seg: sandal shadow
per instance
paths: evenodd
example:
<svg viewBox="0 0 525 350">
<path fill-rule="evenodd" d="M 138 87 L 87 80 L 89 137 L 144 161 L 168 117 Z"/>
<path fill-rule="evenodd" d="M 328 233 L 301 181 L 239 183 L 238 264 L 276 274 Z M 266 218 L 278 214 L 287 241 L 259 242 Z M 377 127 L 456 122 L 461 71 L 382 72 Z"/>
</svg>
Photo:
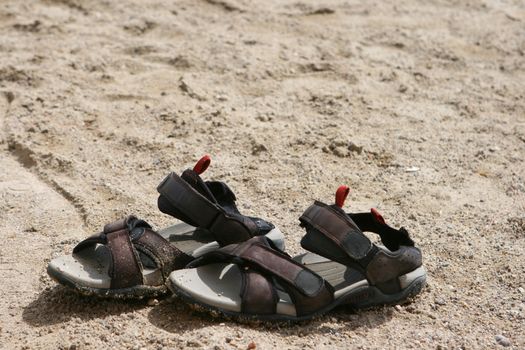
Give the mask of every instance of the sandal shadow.
<svg viewBox="0 0 525 350">
<path fill-rule="evenodd" d="M 117 315 L 140 309 L 147 307 L 144 300 L 126 300 L 104 299 L 87 296 L 83 296 L 64 287 L 60 286 L 54 286 L 41 292 L 37 298 L 24 308 L 22 315 L 24 321 L 33 326 L 45 326 L 63 323 L 68 321 L 74 317 L 83 320 L 88 320 L 98 318 L 103 318 L 110 315 Z"/>
<path fill-rule="evenodd" d="M 154 326 L 172 333 L 182 334 L 186 331 L 189 331 L 211 325 L 217 325 L 225 321 L 219 318 L 215 318 L 200 312 L 194 311 L 177 297 L 171 296 L 160 303 L 148 313 L 148 319 Z"/>
<path fill-rule="evenodd" d="M 194 310 L 175 296 L 165 300 L 151 310 L 148 315 L 148 319 L 154 326 L 171 333 L 180 334 L 186 331 L 209 326 L 225 325 L 240 328 L 261 330 L 261 328 L 286 335 L 304 336 L 304 334 L 330 335 L 342 331 L 354 331 L 360 329 L 372 329 L 390 321 L 394 313 L 391 307 L 382 307 L 366 310 L 356 311 L 350 307 L 340 306 L 328 314 L 311 320 L 294 323 L 279 322 L 275 323 L 254 321 L 246 322 L 238 322 L 234 320 L 221 317 L 213 317 L 207 312 Z"/>
</svg>

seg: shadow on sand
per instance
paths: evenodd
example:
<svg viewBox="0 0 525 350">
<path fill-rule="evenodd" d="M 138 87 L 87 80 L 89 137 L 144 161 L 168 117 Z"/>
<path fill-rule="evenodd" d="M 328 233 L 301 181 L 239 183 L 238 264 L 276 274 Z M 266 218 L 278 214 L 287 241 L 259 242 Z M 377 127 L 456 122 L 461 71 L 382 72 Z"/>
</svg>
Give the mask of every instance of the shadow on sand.
<svg viewBox="0 0 525 350">
<path fill-rule="evenodd" d="M 33 301 L 24 308 L 22 316 L 25 322 L 33 326 L 44 326 L 57 324 L 66 322 L 73 318 L 78 318 L 82 320 L 89 320 L 97 318 L 103 318 L 109 315 L 117 315 L 140 309 L 146 308 L 146 300 L 130 300 L 104 299 L 80 295 L 62 286 L 54 286 L 41 292 L 37 299 Z"/>
<path fill-rule="evenodd" d="M 391 319 L 394 313 L 393 307 L 387 307 L 356 311 L 348 307 L 340 306 L 325 316 L 298 323 L 278 323 L 274 324 L 261 322 L 239 323 L 219 317 L 215 318 L 208 313 L 194 310 L 176 297 L 168 297 L 161 300 L 157 306 L 151 308 L 147 315 L 148 319 L 154 326 L 169 332 L 179 334 L 199 328 L 217 325 L 224 323 L 229 326 L 234 326 L 246 329 L 259 329 L 263 328 L 287 335 L 303 336 L 305 334 L 311 334 L 328 335 L 344 331 L 354 331 L 358 329 L 369 329 L 377 327 Z M 107 299 L 83 296 L 61 286 L 55 286 L 43 291 L 37 298 L 24 308 L 23 315 L 24 321 L 33 326 L 39 327 L 53 325 L 67 322 L 73 318 L 78 318 L 84 321 L 127 313 L 148 308 L 146 300 L 129 300 Z"/>
<path fill-rule="evenodd" d="M 148 318 L 153 325 L 166 331 L 179 334 L 187 330 L 222 324 L 248 329 L 259 329 L 263 328 L 287 335 L 303 336 L 309 334 L 330 335 L 336 332 L 356 330 L 360 328 L 367 329 L 374 328 L 390 320 L 394 314 L 393 307 L 385 307 L 356 311 L 349 307 L 342 306 L 322 317 L 316 318 L 310 321 L 305 321 L 297 323 L 280 323 L 256 322 L 240 323 L 220 317 L 212 317 L 209 313 L 194 310 L 176 297 L 171 297 L 149 311 Z M 332 323 L 338 323 L 335 327 Z"/>
</svg>

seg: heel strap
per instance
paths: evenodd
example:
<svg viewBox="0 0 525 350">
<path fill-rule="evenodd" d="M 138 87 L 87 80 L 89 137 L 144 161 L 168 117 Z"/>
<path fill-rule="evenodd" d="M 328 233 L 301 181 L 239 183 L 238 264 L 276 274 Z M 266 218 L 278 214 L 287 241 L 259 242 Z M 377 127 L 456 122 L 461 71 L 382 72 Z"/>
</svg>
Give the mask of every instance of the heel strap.
<svg viewBox="0 0 525 350">
<path fill-rule="evenodd" d="M 211 232 L 218 243 L 222 246 L 247 240 L 258 233 L 258 229 L 254 222 L 240 215 L 228 214 L 217 204 L 212 202 L 175 173 L 170 173 L 161 183 L 157 189 L 160 194 L 159 203 L 161 197 L 170 204 L 170 208 L 162 208 L 165 212 L 178 218 L 190 224 L 207 229 Z"/>
<path fill-rule="evenodd" d="M 359 262 L 360 261 L 368 260 L 367 258 L 373 251 L 374 246 L 371 242 L 362 232 L 356 224 L 339 208 L 316 201 L 301 215 L 300 219 L 302 226 L 306 228 L 307 233 L 302 239 L 301 244 L 304 248 L 319 253 L 327 258 L 341 260 L 341 252 L 352 260 Z M 340 251 L 332 251 L 335 243 L 335 249 Z M 324 248 L 322 243 L 326 243 Z"/>
<path fill-rule="evenodd" d="M 172 172 L 161 182 L 157 188 L 157 191 L 168 200 L 171 205 L 181 212 L 195 223 L 198 223 L 200 227 L 209 228 L 221 213 L 221 209 L 198 192 L 179 176 Z"/>
</svg>

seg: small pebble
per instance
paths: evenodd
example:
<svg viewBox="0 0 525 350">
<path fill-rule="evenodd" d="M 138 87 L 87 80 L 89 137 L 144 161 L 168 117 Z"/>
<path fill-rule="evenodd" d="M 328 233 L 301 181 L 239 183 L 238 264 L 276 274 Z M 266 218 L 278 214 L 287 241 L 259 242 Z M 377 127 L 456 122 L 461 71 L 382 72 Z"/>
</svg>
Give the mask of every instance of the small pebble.
<svg viewBox="0 0 525 350">
<path fill-rule="evenodd" d="M 506 347 L 510 346 L 511 344 L 511 343 L 509 339 L 502 335 L 496 335 L 495 338 L 496 342 L 500 345 Z"/>
<path fill-rule="evenodd" d="M 247 349 L 247 350 L 251 350 L 256 349 L 256 346 L 255 341 L 254 343 L 253 341 L 249 343 Z"/>
<path fill-rule="evenodd" d="M 405 169 L 405 172 L 417 172 L 421 169 L 418 167 L 409 167 Z"/>
<path fill-rule="evenodd" d="M 159 301 L 156 299 L 150 299 L 147 301 L 147 305 L 150 306 L 154 306 L 158 305 Z"/>
<path fill-rule="evenodd" d="M 347 147 L 349 151 L 359 153 L 357 154 L 361 154 L 363 150 L 363 146 L 358 146 L 354 143 L 350 141 Z"/>
<path fill-rule="evenodd" d="M 435 300 L 435 304 L 440 305 L 446 305 L 446 301 L 442 298 L 438 298 Z"/>
<path fill-rule="evenodd" d="M 186 342 L 186 346 L 191 347 L 202 347 L 202 345 L 199 341 L 193 340 L 189 340 Z"/>
</svg>

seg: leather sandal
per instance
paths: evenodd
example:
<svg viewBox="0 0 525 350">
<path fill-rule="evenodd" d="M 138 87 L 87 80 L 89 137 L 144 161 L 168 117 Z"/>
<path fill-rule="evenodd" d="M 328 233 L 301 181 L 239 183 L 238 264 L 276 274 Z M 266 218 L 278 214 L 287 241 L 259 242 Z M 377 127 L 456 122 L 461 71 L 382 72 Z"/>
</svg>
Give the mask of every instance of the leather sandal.
<svg viewBox="0 0 525 350">
<path fill-rule="evenodd" d="M 132 298 L 152 297 L 167 292 L 165 282 L 170 272 L 183 268 L 196 258 L 227 244 L 242 242 L 254 236 L 266 236 L 283 250 L 284 238 L 281 232 L 272 224 L 262 219 L 244 216 L 238 210 L 235 204 L 235 195 L 225 183 L 213 181 L 203 181 L 200 176 L 211 163 L 210 156 L 204 156 L 193 168 L 185 170 L 180 177 L 174 173 L 169 174 L 158 187 L 159 195 L 158 204 L 159 210 L 185 222 L 156 231 L 145 221 L 132 216 L 105 225 L 101 233 L 93 235 L 79 243 L 73 250 L 72 255 L 55 258 L 49 263 L 47 271 L 50 276 L 61 284 L 87 295 L 94 295 L 103 297 Z"/>
<path fill-rule="evenodd" d="M 187 269 L 172 272 L 166 282 L 172 292 L 197 309 L 243 321 L 257 320 L 268 321 L 303 321 L 326 313 L 339 305 L 344 304 L 359 308 L 383 304 L 400 303 L 420 292 L 426 282 L 426 274 L 422 264 L 421 252 L 414 244 L 405 229 L 396 230 L 387 225 L 376 211 L 348 215 L 341 209 L 349 189 L 345 186 L 337 190 L 335 205 L 327 205 L 317 201 L 302 214 L 300 221 L 306 232 L 300 244 L 311 252 L 292 258 L 264 237 L 255 237 L 243 243 L 229 245 L 204 255 L 188 264 Z M 363 233 L 361 229 L 379 234 L 385 247 L 374 245 Z M 352 216 L 361 224 L 362 229 L 353 221 Z"/>
</svg>

